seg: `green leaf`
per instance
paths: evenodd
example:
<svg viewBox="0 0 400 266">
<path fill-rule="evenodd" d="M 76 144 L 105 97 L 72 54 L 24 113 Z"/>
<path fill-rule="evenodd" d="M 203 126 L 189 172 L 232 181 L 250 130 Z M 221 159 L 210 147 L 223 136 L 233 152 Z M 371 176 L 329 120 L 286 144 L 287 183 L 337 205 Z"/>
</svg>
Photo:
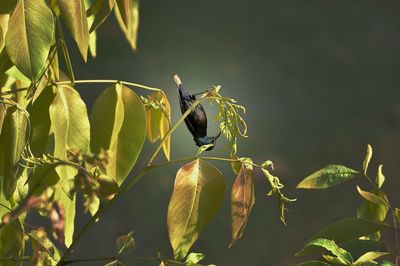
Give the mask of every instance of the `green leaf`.
<svg viewBox="0 0 400 266">
<path fill-rule="evenodd" d="M 7 52 L 11 60 L 23 74 L 33 80 L 40 72 L 44 66 L 52 43 L 54 32 L 54 22 L 52 13 L 50 9 L 46 4 L 44 0 L 20 0 L 17 5 L 9 20 L 9 28 L 7 32 L 5 44 L 6 46 Z"/>
<path fill-rule="evenodd" d="M 376 259 L 386 255 L 391 254 L 386 252 L 377 252 L 371 251 L 364 254 L 354 262 L 354 265 L 362 265 L 362 264 L 367 262 L 374 261 Z"/>
<path fill-rule="evenodd" d="M 50 106 L 49 111 L 51 123 L 51 127 L 54 134 L 55 143 L 54 156 L 63 160 L 67 160 L 67 149 L 76 149 L 84 153 L 88 149 L 90 136 L 90 127 L 85 104 L 76 90 L 70 86 L 66 85 L 62 85 L 57 87 L 57 92 L 55 97 Z M 75 175 L 77 170 L 68 166 L 59 166 L 56 170 L 60 177 L 63 186 L 68 184 L 68 180 L 72 180 Z"/>
<path fill-rule="evenodd" d="M 89 32 L 91 33 L 93 32 L 104 22 L 111 12 L 115 4 L 115 0 L 98 0 L 92 7 L 96 9 L 98 9 L 94 11 L 94 20 L 90 28 Z"/>
<path fill-rule="evenodd" d="M 176 176 L 173 193 L 168 206 L 167 222 L 170 241 L 173 248 L 175 258 L 180 260 L 184 258 L 205 227 L 217 212 L 222 202 L 225 186 L 223 175 L 212 165 L 200 159 L 196 159 L 180 168 Z"/>
<path fill-rule="evenodd" d="M 64 244 L 68 247 L 72 244 L 73 240 L 74 227 L 74 223 L 76 210 L 76 194 L 75 194 L 70 198 L 61 187 L 57 187 L 55 191 L 55 192 L 54 200 L 59 202 L 64 210 L 65 218 L 65 222 L 64 233 L 65 239 Z"/>
<path fill-rule="evenodd" d="M 199 261 L 200 262 L 203 258 L 204 260 L 205 255 L 201 253 L 190 253 L 187 257 L 185 263 L 187 265 L 197 265 Z"/>
<path fill-rule="evenodd" d="M 380 221 L 384 221 L 386 217 L 388 209 L 388 205 L 384 202 L 387 202 L 387 198 L 385 194 L 380 191 L 376 191 L 378 192 L 368 194 L 364 193 L 364 198 L 367 197 L 366 202 L 358 208 L 357 213 L 357 217 L 371 220 Z M 368 197 L 370 200 L 367 199 Z"/>
<path fill-rule="evenodd" d="M 342 248 L 339 247 L 334 241 L 327 239 L 322 238 L 318 238 L 313 240 L 306 244 L 306 246 L 302 249 L 305 249 L 311 246 L 316 246 L 321 247 L 329 251 L 335 256 L 339 259 L 340 262 L 344 262 L 344 265 L 350 265 L 353 261 L 351 254 Z"/>
<path fill-rule="evenodd" d="M 109 161 L 106 170 L 106 175 L 116 180 L 120 186 L 133 167 L 140 153 L 146 137 L 146 115 L 144 107 L 140 98 L 130 89 L 118 83 L 105 90 L 96 101 L 93 108 L 91 116 L 91 151 L 98 154 L 102 149 L 109 150 Z"/>
<path fill-rule="evenodd" d="M 365 157 L 363 163 L 363 172 L 365 176 L 367 174 L 368 166 L 372 157 L 373 153 L 373 152 L 372 148 L 370 144 L 368 144 L 367 147 L 367 149 Z"/>
<path fill-rule="evenodd" d="M 120 27 L 128 41 L 132 49 L 136 51 L 137 45 L 137 35 L 139 24 L 139 0 L 117 0 L 117 4 L 114 9 L 117 20 Z"/>
<path fill-rule="evenodd" d="M 11 257 L 18 258 L 23 256 L 25 247 L 24 243 L 24 229 L 19 219 L 16 219 L 10 223 L 2 225 L 0 229 L 0 251 L 1 257 Z M 19 265 L 12 261 L 2 261 L 1 264 L 3 266 L 8 266 Z"/>
<path fill-rule="evenodd" d="M 384 223 L 379 222 L 360 218 L 348 218 L 339 221 L 328 226 L 323 229 L 311 239 L 323 238 L 332 240 L 339 244 L 343 242 L 361 237 L 382 230 L 391 228 L 390 226 Z M 305 247 L 295 255 L 303 255 L 311 253 L 317 250 L 308 247 Z"/>
<path fill-rule="evenodd" d="M 388 205 L 387 201 L 383 198 L 378 196 L 373 193 L 366 191 L 361 190 L 357 185 L 357 190 L 362 197 L 366 200 L 376 204 L 378 205 L 382 205 L 386 206 Z"/>
<path fill-rule="evenodd" d="M 13 64 L 10 59 L 6 50 L 7 49 L 3 49 L 0 54 L 0 73 L 4 73 L 8 70 L 13 66 Z"/>
<path fill-rule="evenodd" d="M 133 231 L 132 231 L 125 235 L 123 235 L 117 238 L 116 243 L 117 256 L 121 256 L 120 255 L 129 253 L 133 251 L 135 247 L 135 241 L 133 237 Z"/>
<path fill-rule="evenodd" d="M 74 85 L 75 79 L 74 73 L 68 50 L 68 49 L 64 41 L 61 40 L 60 43 L 60 48 L 61 52 L 65 65 L 67 69 L 67 73 L 72 85 Z"/>
<path fill-rule="evenodd" d="M 355 170 L 351 169 L 341 165 L 329 165 L 324 168 L 308 176 L 301 181 L 297 186 L 297 188 L 312 189 L 323 189 L 328 188 L 349 180 L 359 173 Z"/>
<path fill-rule="evenodd" d="M 105 266 L 124 266 L 124 264 L 122 264 L 119 260 L 115 260 L 111 262 L 104 265 Z"/>
<path fill-rule="evenodd" d="M 400 223 L 400 210 L 397 208 L 395 208 L 394 211 L 395 217 L 398 223 Z"/>
<path fill-rule="evenodd" d="M 395 266 L 394 263 L 387 261 L 388 260 L 383 260 L 380 266 Z"/>
<path fill-rule="evenodd" d="M 232 239 L 229 247 L 231 247 L 236 241 L 242 237 L 243 232 L 246 225 L 251 211 L 255 203 L 254 183 L 253 176 L 253 169 L 252 165 L 248 164 L 242 164 L 241 170 L 239 172 L 233 184 L 231 194 L 231 203 L 232 235 Z"/>
<path fill-rule="evenodd" d="M 297 265 L 298 266 L 329 266 L 331 265 L 325 262 L 319 261 L 306 261 L 308 262 L 304 262 Z"/>
<path fill-rule="evenodd" d="M 25 113 L 17 108 L 15 105 L 11 107 L 7 108 L 1 132 L 0 141 L 0 180 L 2 180 L 2 191 L 7 199 L 9 199 L 15 190 L 17 181 L 21 174 L 23 169 L 19 164 L 22 152 L 26 144 L 27 138 L 28 121 Z"/>
<path fill-rule="evenodd" d="M 41 157 L 45 151 L 48 141 L 50 130 L 50 121 L 49 108 L 54 98 L 52 86 L 46 86 L 43 91 L 38 97 L 35 102 L 31 103 L 28 107 L 28 111 L 30 115 L 31 124 L 32 128 L 32 134 L 30 142 L 30 146 L 31 150 L 36 157 Z"/>
<path fill-rule="evenodd" d="M 29 177 L 28 179 L 29 187 L 29 192 L 33 194 L 38 196 L 45 190 L 49 187 L 50 187 L 56 184 L 59 180 L 60 179 L 55 169 L 54 165 L 39 165 L 41 166 L 36 166 L 32 173 Z M 58 166 L 61 167 L 63 166 Z"/>
<path fill-rule="evenodd" d="M 95 31 L 94 31 L 89 34 L 89 51 L 92 57 L 95 58 L 97 54 L 97 47 L 96 43 L 97 39 L 97 35 Z M 88 16 L 90 15 L 87 14 L 88 27 L 90 28 L 92 25 L 94 21 L 94 16 L 92 15 Z M 86 7 L 90 6 L 90 0 L 85 0 Z"/>
<path fill-rule="evenodd" d="M 58 5 L 60 9 L 62 17 L 67 27 L 71 33 L 74 39 L 78 46 L 80 52 L 85 62 L 87 61 L 87 56 L 89 44 L 89 36 L 88 23 L 86 15 L 85 0 L 73 0 L 75 1 L 67 0 L 58 0 Z"/>
<path fill-rule="evenodd" d="M 376 178 L 376 182 L 379 188 L 379 190 L 382 186 L 385 180 L 385 176 L 384 176 L 382 171 L 383 167 L 383 165 L 379 165 L 377 174 Z"/>
</svg>

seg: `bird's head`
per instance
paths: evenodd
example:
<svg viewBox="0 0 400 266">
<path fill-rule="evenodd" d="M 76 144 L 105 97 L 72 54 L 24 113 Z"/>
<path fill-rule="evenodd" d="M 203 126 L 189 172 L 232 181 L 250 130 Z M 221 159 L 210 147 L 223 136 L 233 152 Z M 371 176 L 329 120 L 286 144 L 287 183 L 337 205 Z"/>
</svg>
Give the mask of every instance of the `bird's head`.
<svg viewBox="0 0 400 266">
<path fill-rule="evenodd" d="M 216 136 L 211 137 L 207 136 L 194 138 L 196 145 L 200 147 L 204 145 L 212 145 L 205 150 L 208 151 L 209 151 L 213 149 L 216 143 L 216 141 L 220 135 L 222 133 L 220 133 Z"/>
</svg>

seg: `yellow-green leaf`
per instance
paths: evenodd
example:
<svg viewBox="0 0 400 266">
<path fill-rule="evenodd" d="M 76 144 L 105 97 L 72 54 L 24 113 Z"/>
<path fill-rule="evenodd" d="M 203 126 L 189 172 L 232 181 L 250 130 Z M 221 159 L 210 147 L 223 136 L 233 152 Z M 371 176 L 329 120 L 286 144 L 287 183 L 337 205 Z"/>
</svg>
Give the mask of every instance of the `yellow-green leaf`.
<svg viewBox="0 0 400 266">
<path fill-rule="evenodd" d="M 319 261 L 306 261 L 308 262 L 304 262 L 297 265 L 295 266 L 329 266 L 331 265 L 325 262 Z"/>
<path fill-rule="evenodd" d="M 68 247 L 72 244 L 73 240 L 74 226 L 75 217 L 76 209 L 75 211 L 76 205 L 76 194 L 74 194 L 71 199 L 61 187 L 57 187 L 55 191 L 54 201 L 59 201 L 64 210 L 65 218 L 64 236 L 65 236 L 64 244 Z"/>
<path fill-rule="evenodd" d="M 371 251 L 364 254 L 354 262 L 354 265 L 361 265 L 366 262 L 374 261 L 376 259 L 389 254 L 391 253 L 383 252 L 379 252 Z"/>
<path fill-rule="evenodd" d="M 381 188 L 385 180 L 385 176 L 383 174 L 383 165 L 379 165 L 377 174 L 376 178 L 376 182 L 379 188 Z"/>
<path fill-rule="evenodd" d="M 5 115 L 1 132 L 0 141 L 0 180 L 2 180 L 2 191 L 7 199 L 9 199 L 15 190 L 17 181 L 23 169 L 19 164 L 22 152 L 26 144 L 27 138 L 27 124 L 28 122 L 26 114 L 15 106 L 13 106 L 6 109 Z"/>
<path fill-rule="evenodd" d="M 50 106 L 49 111 L 52 131 L 54 132 L 55 147 L 54 152 L 54 156 L 65 161 L 67 158 L 67 149 L 75 149 L 84 152 L 88 149 L 90 136 L 90 127 L 85 104 L 76 90 L 70 86 L 63 85 L 57 87 L 56 95 Z M 56 170 L 60 177 L 64 189 L 68 189 L 68 182 L 73 179 L 78 170 L 69 166 L 60 166 L 56 168 Z"/>
<path fill-rule="evenodd" d="M 95 102 L 92 112 L 91 119 L 91 151 L 98 154 L 102 149 L 109 150 L 109 160 L 106 169 L 106 175 L 117 181 L 120 186 L 124 181 L 133 167 L 140 153 L 146 137 L 146 112 L 141 100 L 132 90 L 123 85 L 117 83 L 104 91 Z"/>
<path fill-rule="evenodd" d="M 44 0 L 20 0 L 17 5 L 9 20 L 9 27 L 6 36 L 5 44 L 6 46 L 7 52 L 11 60 L 23 74 L 32 80 L 38 75 L 44 66 L 53 40 L 54 30 L 54 21 L 52 13 L 50 9 L 46 4 Z"/>
<path fill-rule="evenodd" d="M 88 23 L 86 15 L 85 0 L 58 0 L 58 5 L 60 9 L 62 17 L 67 27 L 71 33 L 74 39 L 78 46 L 80 52 L 85 62 L 87 61 L 87 56 L 89 44 L 89 36 Z"/>
<path fill-rule="evenodd" d="M 170 241 L 173 248 L 175 259 L 183 259 L 208 223 L 217 212 L 222 202 L 225 186 L 223 175 L 212 165 L 200 159 L 196 159 L 180 168 L 176 176 L 173 193 L 168 206 L 167 222 Z"/>
<path fill-rule="evenodd" d="M 93 32 L 104 22 L 111 12 L 114 6 L 115 2 L 115 0 L 99 0 L 91 7 L 98 10 L 94 10 L 94 20 L 92 24 L 91 25 L 89 32 L 91 33 Z"/>
<path fill-rule="evenodd" d="M 301 181 L 297 186 L 297 188 L 310 189 L 323 189 L 328 188 L 349 180 L 359 173 L 354 170 L 344 166 L 340 165 L 329 165 L 324 168 L 308 176 Z"/>
<path fill-rule="evenodd" d="M 365 157 L 363 163 L 363 172 L 365 176 L 367 174 L 368 166 L 372 157 L 373 153 L 373 152 L 372 148 L 370 144 L 368 144 L 367 147 L 367 149 Z"/>
<path fill-rule="evenodd" d="M 239 239 L 242 237 L 243 231 L 247 223 L 250 213 L 255 202 L 254 186 L 254 182 L 252 173 L 253 169 L 252 165 L 242 164 L 241 168 L 233 184 L 231 194 L 231 199 L 232 233 L 232 239 L 230 245 L 231 246 Z"/>
<path fill-rule="evenodd" d="M 132 49 L 136 51 L 137 45 L 137 36 L 139 24 L 139 0 L 117 0 L 117 4 L 114 9 L 117 20 L 120 27 L 128 41 Z"/>
<path fill-rule="evenodd" d="M 373 193 L 366 191 L 361 190 L 357 185 L 357 190 L 362 197 L 368 201 L 369 201 L 376 204 L 381 205 L 387 206 L 388 204 L 385 198 L 380 197 L 376 195 Z"/>
</svg>

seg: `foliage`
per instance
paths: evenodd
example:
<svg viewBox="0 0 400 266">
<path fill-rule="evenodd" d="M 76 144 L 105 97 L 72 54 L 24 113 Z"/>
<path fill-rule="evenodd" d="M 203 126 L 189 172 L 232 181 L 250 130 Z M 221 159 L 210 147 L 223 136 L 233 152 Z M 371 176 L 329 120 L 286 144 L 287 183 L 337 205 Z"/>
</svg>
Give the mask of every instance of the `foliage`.
<svg viewBox="0 0 400 266">
<path fill-rule="evenodd" d="M 145 174 L 154 169 L 178 163 L 187 163 L 178 170 L 173 191 L 168 207 L 167 224 L 174 260 L 164 258 L 159 254 L 154 260 L 163 265 L 198 265 L 205 256 L 200 253 L 189 253 L 190 249 L 209 222 L 218 211 L 228 182 L 224 176 L 210 161 L 223 161 L 232 165 L 233 175 L 237 175 L 231 189 L 232 233 L 231 245 L 241 238 L 255 202 L 254 184 L 255 170 L 260 169 L 271 188 L 268 194 L 278 196 L 281 220 L 285 222 L 286 203 L 292 201 L 282 193 L 283 184 L 273 173 L 273 163 L 268 160 L 260 165 L 248 157 L 239 157 L 238 138 L 246 138 L 247 126 L 242 116 L 246 109 L 233 99 L 220 95 L 220 86 L 213 86 L 197 99 L 189 110 L 173 125 L 171 118 L 171 106 L 163 90 L 130 82 L 114 80 L 75 80 L 75 71 L 70 59 L 70 47 L 66 45 L 65 34 L 69 34 L 74 41 L 85 63 L 89 56 L 96 57 L 96 31 L 114 11 L 119 26 L 133 50 L 137 48 L 137 31 L 139 23 L 139 0 L 17 0 L 12 1 L 0 1 L 0 218 L 0 259 L 7 265 L 29 261 L 38 265 L 63 265 L 84 260 L 70 260 L 69 256 L 87 229 L 102 217 L 103 212 L 125 193 L 131 189 Z M 227 158 L 201 156 L 208 146 L 200 147 L 197 155 L 187 159 L 171 159 L 171 136 L 192 110 L 203 101 L 209 101 L 217 105 L 218 111 L 215 121 L 228 142 L 230 151 Z M 75 86 L 81 83 L 108 83 L 109 85 L 97 99 L 90 113 Z M 104 259 L 109 265 L 121 265 L 136 245 L 132 232 L 117 238 L 115 257 Z M 75 232 L 75 220 L 77 197 L 83 197 L 83 209 L 90 214 L 90 218 L 79 232 Z M 27 225 L 26 212 L 37 212 L 49 220 L 48 226 L 41 225 L 33 231 Z M 146 139 L 156 147 L 148 162 L 143 166 L 137 164 L 139 157 L 143 157 L 142 148 Z M 155 164 L 154 160 L 162 149 L 167 162 Z M 128 178 L 133 168 L 137 169 L 137 175 Z M 61 252 L 56 246 L 66 248 L 65 253 Z M 379 179 L 382 184 L 384 179 L 382 174 Z M 140 94 L 136 89 L 144 89 Z"/>
<path fill-rule="evenodd" d="M 357 210 L 357 217 L 346 218 L 324 228 L 311 239 L 296 255 L 299 256 L 314 253 L 320 253 L 325 261 L 309 261 L 298 265 L 362 265 L 366 266 L 371 265 L 398 265 L 398 227 L 399 219 L 397 219 L 398 209 L 392 206 L 387 196 L 382 190 L 382 186 L 385 180 L 382 170 L 383 166 L 379 164 L 375 180 L 371 179 L 368 174 L 368 167 L 373 155 L 372 147 L 368 144 L 366 154 L 360 171 L 356 171 L 341 165 L 330 165 L 314 173 L 303 179 L 297 187 L 307 189 L 326 189 L 349 180 L 354 177 L 359 176 L 366 178 L 371 186 L 371 191 L 366 191 L 357 186 L 356 189 L 359 195 L 363 198 L 364 202 Z M 393 229 L 395 247 L 394 252 L 390 252 L 381 239 L 381 231 Z M 389 255 L 394 256 L 394 264 L 386 260 L 379 260 L 384 257 Z M 390 210 L 392 220 L 386 214 Z"/>
</svg>

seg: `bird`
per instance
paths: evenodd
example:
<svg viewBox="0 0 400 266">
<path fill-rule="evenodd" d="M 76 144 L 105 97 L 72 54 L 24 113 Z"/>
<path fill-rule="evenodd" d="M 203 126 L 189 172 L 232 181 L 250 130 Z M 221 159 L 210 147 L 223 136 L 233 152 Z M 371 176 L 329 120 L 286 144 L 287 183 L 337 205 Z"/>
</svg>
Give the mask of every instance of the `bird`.
<svg viewBox="0 0 400 266">
<path fill-rule="evenodd" d="M 217 135 L 211 137 L 207 135 L 207 118 L 206 113 L 204 109 L 201 104 L 197 104 L 193 111 L 189 113 L 184 120 L 187 127 L 193 136 L 193 139 L 197 146 L 200 147 L 204 145 L 211 145 L 205 151 L 209 151 L 213 149 L 219 136 L 220 136 L 221 132 Z M 174 75 L 174 80 L 177 86 L 179 96 L 180 108 L 183 115 L 193 104 L 196 100 L 196 95 L 203 94 L 203 93 L 194 94 L 190 94 L 183 85 L 178 75 Z"/>
</svg>

